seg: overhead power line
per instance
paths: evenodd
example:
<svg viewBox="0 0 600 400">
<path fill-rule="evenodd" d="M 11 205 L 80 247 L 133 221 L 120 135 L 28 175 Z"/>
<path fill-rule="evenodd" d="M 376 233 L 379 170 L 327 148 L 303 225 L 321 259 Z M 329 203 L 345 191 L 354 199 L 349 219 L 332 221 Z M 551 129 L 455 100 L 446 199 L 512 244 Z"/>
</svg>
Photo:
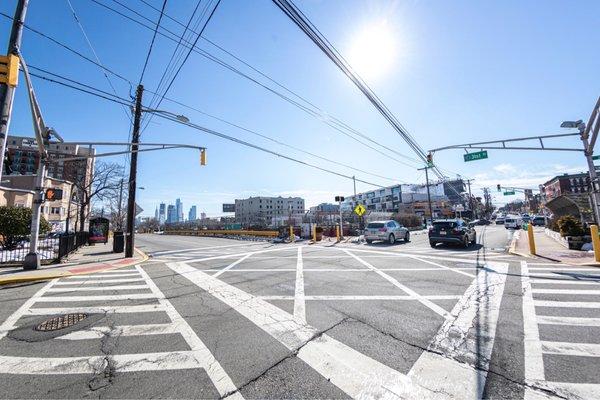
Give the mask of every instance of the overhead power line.
<svg viewBox="0 0 600 400">
<path fill-rule="evenodd" d="M 220 132 L 202 126 L 191 122 L 185 122 L 180 120 L 173 116 L 158 113 L 157 116 L 195 129 L 254 149 L 306 166 L 331 174 L 366 184 L 377 187 L 384 187 L 383 185 L 371 182 L 322 167 L 287 155 Z M 79 82 L 76 85 L 59 81 L 36 73 L 31 73 L 31 75 L 44 80 L 80 91 L 115 103 L 129 105 L 127 99 L 120 98 L 102 90 L 93 88 L 92 90 L 84 89 L 93 87 Z M 63 78 L 71 82 L 77 82 L 71 79 Z M 32 67 L 37 70 L 41 70 L 40 68 Z M 58 76 L 58 74 L 52 74 Z M 83 87 L 75 86 L 78 85 Z"/>
<path fill-rule="evenodd" d="M 323 110 L 307 99 L 271 77 L 260 70 L 221 46 L 209 39 L 201 35 L 202 39 L 234 59 L 252 70 L 271 82 L 310 106 L 319 112 L 319 115 L 323 116 L 333 121 L 338 125 L 371 142 L 399 156 L 411 161 L 417 162 L 421 161 L 401 153 L 394 149 L 373 140 L 368 136 L 353 128 L 338 118 Z M 188 27 L 177 19 L 165 13 L 165 18 L 166 18 L 183 27 Z M 138 0 L 140 1 L 155 11 L 159 11 L 158 9 L 146 0 Z M 143 17 L 143 15 L 136 12 L 136 15 Z M 118 0 L 111 0 L 113 1 L 118 3 Z"/>
<path fill-rule="evenodd" d="M 355 133 L 339 126 L 340 124 L 333 123 L 328 119 L 322 117 L 327 114 L 320 110 L 316 111 L 306 106 L 261 82 L 213 55 L 196 46 L 192 46 L 189 41 L 183 40 L 184 45 L 189 48 L 192 48 L 194 52 L 227 69 L 247 79 L 302 110 L 317 119 L 323 122 L 342 134 L 359 143 L 379 153 L 385 157 L 412 168 L 417 166 L 408 164 L 377 149 L 367 144 L 363 141 L 355 137 Z M 154 29 L 144 23 L 139 21 L 132 17 L 103 3 L 98 0 L 89 0 L 94 3 L 119 15 L 147 29 Z M 158 33 L 172 41 L 177 42 L 180 36 L 166 28 L 161 26 Z M 151 21 L 146 17 L 126 6 L 116 0 L 111 0 L 139 16 L 143 19 Z M 381 147 L 386 147 L 369 138 L 368 140 L 376 144 Z M 168 35 L 160 31 L 168 32 Z M 408 157 L 399 153 L 403 157 Z M 410 157 L 408 159 L 414 162 Z"/>
<path fill-rule="evenodd" d="M 139 84 L 141 84 L 148 64 L 153 47 L 156 37 L 157 32 L 161 22 L 167 2 L 167 0 L 163 0 L 162 7 L 160 13 L 160 15 L 156 24 L 152 38 L 149 47 L 144 64 L 141 75 L 139 80 Z"/>
</svg>

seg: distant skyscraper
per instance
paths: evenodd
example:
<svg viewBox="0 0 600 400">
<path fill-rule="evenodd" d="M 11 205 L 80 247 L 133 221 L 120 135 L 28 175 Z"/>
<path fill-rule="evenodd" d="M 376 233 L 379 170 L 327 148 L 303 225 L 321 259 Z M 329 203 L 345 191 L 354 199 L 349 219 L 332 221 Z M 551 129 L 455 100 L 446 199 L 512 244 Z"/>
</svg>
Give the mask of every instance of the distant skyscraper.
<svg viewBox="0 0 600 400">
<path fill-rule="evenodd" d="M 194 221 L 197 219 L 196 214 L 197 209 L 195 205 L 191 207 L 188 214 L 188 221 Z"/>
<path fill-rule="evenodd" d="M 167 217 L 166 222 L 169 223 L 173 223 L 177 222 L 177 215 L 175 206 L 174 206 L 171 204 L 169 204 L 167 208 Z"/>
<path fill-rule="evenodd" d="M 166 221 L 167 214 L 166 213 L 166 207 L 165 203 L 160 203 L 159 208 L 159 214 L 158 218 L 159 224 L 163 225 Z"/>
<path fill-rule="evenodd" d="M 177 199 L 176 200 L 175 206 L 176 208 L 176 218 L 174 222 L 183 222 L 184 219 L 183 214 L 183 204 L 179 198 Z"/>
<path fill-rule="evenodd" d="M 154 217 L 157 222 L 158 220 L 159 215 L 158 208 L 158 207 L 156 207 L 155 210 L 155 217 Z"/>
<path fill-rule="evenodd" d="M 201 219 L 204 219 L 202 220 L 206 219 L 206 214 L 207 213 L 203 212 L 201 214 Z"/>
</svg>

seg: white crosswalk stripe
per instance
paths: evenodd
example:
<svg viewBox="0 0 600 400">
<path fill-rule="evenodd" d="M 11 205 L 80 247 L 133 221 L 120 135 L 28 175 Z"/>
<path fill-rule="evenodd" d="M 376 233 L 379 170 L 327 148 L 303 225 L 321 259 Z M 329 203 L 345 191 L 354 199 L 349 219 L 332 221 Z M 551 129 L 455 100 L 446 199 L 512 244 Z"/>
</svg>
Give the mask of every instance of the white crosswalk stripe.
<svg viewBox="0 0 600 400">
<path fill-rule="evenodd" d="M 600 394 L 600 385 L 593 382 L 563 382 L 546 380 L 546 366 L 544 355 L 564 357 L 553 361 L 551 368 L 569 368 L 569 364 L 559 365 L 566 357 L 600 357 L 600 343 L 583 343 L 560 341 L 540 340 L 540 326 L 546 329 L 555 329 L 566 326 L 579 327 L 600 327 L 600 317 L 559 316 L 547 314 L 549 310 L 556 309 L 574 312 L 578 309 L 584 310 L 599 309 L 600 302 L 585 301 L 589 296 L 600 294 L 600 290 L 588 289 L 592 281 L 586 281 L 585 272 L 574 268 L 558 267 L 553 273 L 551 268 L 529 269 L 527 262 L 521 261 L 523 300 L 523 314 L 525 337 L 525 381 L 527 385 L 525 391 L 525 399 L 540 399 L 555 398 L 551 394 L 556 392 L 556 397 L 569 398 L 596 399 Z M 556 284 L 574 285 L 568 289 L 538 287 L 549 283 Z M 566 296 L 564 300 L 543 300 L 535 297 L 550 295 Z M 538 270 L 548 271 L 539 274 Z M 567 269 L 573 273 L 566 273 Z"/>
<path fill-rule="evenodd" d="M 66 278 L 51 281 L 26 302 L 0 326 L 0 339 L 17 326 L 20 318 L 26 316 L 57 315 L 71 313 L 113 313 L 117 314 L 166 313 L 171 323 L 161 324 L 154 323 L 137 325 L 95 326 L 71 332 L 50 340 L 69 341 L 100 339 L 107 335 L 112 336 L 138 336 L 179 334 L 185 341 L 189 349 L 132 354 L 86 355 L 67 357 L 20 357 L 0 354 L 0 374 L 13 374 L 41 375 L 50 374 L 100 374 L 110 366 L 111 370 L 117 373 L 195 369 L 203 369 L 211 380 L 221 396 L 232 394 L 228 398 L 242 399 L 231 379 L 201 340 L 141 267 L 137 266 L 133 269 L 118 270 L 81 277 Z M 155 301 L 151 304 L 82 306 L 77 306 L 76 302 L 102 301 L 130 301 L 141 300 Z M 136 276 L 135 280 L 143 281 L 144 285 L 134 285 L 96 286 L 107 282 L 122 281 L 121 277 Z M 111 294 L 72 295 L 68 292 L 109 291 Z M 115 294 L 121 290 L 144 289 L 148 293 L 135 293 Z M 60 307 L 38 307 L 42 304 L 55 302 L 66 304 Z M 65 285 L 66 282 L 83 286 L 70 287 Z M 52 293 L 61 293 L 61 295 L 49 295 Z"/>
</svg>

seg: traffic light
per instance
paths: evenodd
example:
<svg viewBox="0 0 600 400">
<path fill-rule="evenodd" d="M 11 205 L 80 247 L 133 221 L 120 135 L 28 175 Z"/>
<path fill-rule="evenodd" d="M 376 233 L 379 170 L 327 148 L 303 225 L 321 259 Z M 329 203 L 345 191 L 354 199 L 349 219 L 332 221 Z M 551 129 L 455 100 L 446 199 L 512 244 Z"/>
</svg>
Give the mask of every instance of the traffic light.
<svg viewBox="0 0 600 400">
<path fill-rule="evenodd" d="M 200 152 L 200 164 L 201 166 L 205 166 L 206 164 L 206 149 L 201 149 Z"/>
<path fill-rule="evenodd" d="M 19 66 L 19 57 L 10 53 L 9 55 L 5 56 L 0 56 L 0 83 L 3 83 L 16 88 L 18 82 Z"/>
<path fill-rule="evenodd" d="M 63 191 L 62 189 L 48 188 L 45 192 L 45 200 L 47 201 L 51 201 L 62 200 L 63 196 Z"/>
<path fill-rule="evenodd" d="M 428 153 L 426 157 L 428 167 L 429 166 L 433 166 L 433 155 L 432 153 Z"/>
<path fill-rule="evenodd" d="M 497 184 L 497 191 L 500 192 L 501 192 L 501 185 L 499 184 Z"/>
<path fill-rule="evenodd" d="M 341 196 L 335 196 L 335 201 L 338 202 L 343 202 L 345 201 L 345 197 Z"/>
</svg>

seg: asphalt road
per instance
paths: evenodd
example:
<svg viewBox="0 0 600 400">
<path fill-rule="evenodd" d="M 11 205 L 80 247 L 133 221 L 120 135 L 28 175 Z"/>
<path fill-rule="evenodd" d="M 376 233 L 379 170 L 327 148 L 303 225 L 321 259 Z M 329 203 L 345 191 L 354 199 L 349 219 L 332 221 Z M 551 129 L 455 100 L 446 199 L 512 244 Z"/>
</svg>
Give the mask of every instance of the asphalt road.
<svg viewBox="0 0 600 400">
<path fill-rule="evenodd" d="M 152 257 L 142 265 L 81 277 L 63 278 L 52 282 L 1 288 L 0 293 L 0 398 L 241 398 L 455 398 L 599 398 L 600 316 L 600 275 L 596 270 L 507 255 L 512 232 L 497 226 L 478 228 L 478 244 L 467 249 L 444 246 L 431 249 L 425 234 L 414 234 L 410 243 L 336 244 L 332 242 L 281 244 L 211 238 L 139 235 L 136 244 Z M 35 330 L 49 318 L 69 313 L 84 319 L 70 327 L 48 331 Z"/>
</svg>

